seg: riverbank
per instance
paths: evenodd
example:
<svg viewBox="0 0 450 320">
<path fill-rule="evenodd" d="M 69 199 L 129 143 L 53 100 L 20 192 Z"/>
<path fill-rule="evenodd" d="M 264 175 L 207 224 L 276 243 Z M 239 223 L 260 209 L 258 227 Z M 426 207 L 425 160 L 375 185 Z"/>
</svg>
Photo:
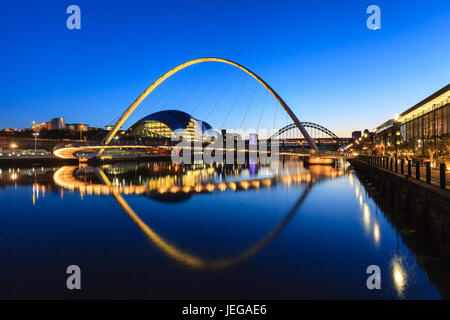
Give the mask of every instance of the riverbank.
<svg viewBox="0 0 450 320">
<path fill-rule="evenodd" d="M 359 175 L 363 176 L 366 180 L 373 184 L 373 187 L 378 196 L 395 209 L 400 218 L 408 222 L 413 231 L 422 236 L 429 239 L 439 248 L 439 255 L 442 260 L 446 262 L 450 262 L 450 191 L 423 182 L 414 178 L 372 165 L 360 158 L 354 158 L 349 161 Z"/>
<path fill-rule="evenodd" d="M 369 197 L 374 201 L 397 231 L 401 239 L 405 244 L 415 255 L 417 263 L 426 271 L 430 281 L 438 287 L 444 299 L 450 299 L 450 280 L 447 276 L 450 266 L 448 262 L 442 260 L 439 246 L 435 244 L 432 240 L 425 235 L 419 233 L 411 222 L 401 211 L 402 209 L 397 207 L 383 196 L 377 189 L 371 180 L 357 171 L 356 174 L 366 190 Z"/>
</svg>

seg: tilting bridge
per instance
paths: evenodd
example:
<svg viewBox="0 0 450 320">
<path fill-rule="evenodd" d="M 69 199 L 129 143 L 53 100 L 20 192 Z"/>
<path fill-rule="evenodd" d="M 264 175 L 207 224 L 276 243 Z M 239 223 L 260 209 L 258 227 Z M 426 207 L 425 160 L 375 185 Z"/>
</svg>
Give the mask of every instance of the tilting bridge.
<svg viewBox="0 0 450 320">
<path fill-rule="evenodd" d="M 108 134 L 103 140 L 101 144 L 96 146 L 81 145 L 75 146 L 63 146 L 55 149 L 54 153 L 57 157 L 64 158 L 78 158 L 77 154 L 81 153 L 85 150 L 96 150 L 90 157 L 99 158 L 105 149 L 116 148 L 129 148 L 131 149 L 146 148 L 145 146 L 111 146 L 110 144 L 114 137 L 128 118 L 149 94 L 170 77 L 180 71 L 190 66 L 201 63 L 208 62 L 215 62 L 227 64 L 235 67 L 243 71 L 258 81 L 277 101 L 289 116 L 295 125 L 300 131 L 312 150 L 318 153 L 318 148 L 303 125 L 288 105 L 269 84 L 251 70 L 237 63 L 227 59 L 212 57 L 206 57 L 204 58 L 194 59 L 181 64 L 170 70 L 160 77 L 147 88 L 125 111 Z"/>
</svg>

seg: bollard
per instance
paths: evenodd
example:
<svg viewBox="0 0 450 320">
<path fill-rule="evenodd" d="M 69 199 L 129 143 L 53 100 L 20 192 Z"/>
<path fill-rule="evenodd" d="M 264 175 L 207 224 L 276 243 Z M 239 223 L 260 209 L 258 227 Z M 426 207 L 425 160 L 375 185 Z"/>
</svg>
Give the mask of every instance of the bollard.
<svg viewBox="0 0 450 320">
<path fill-rule="evenodd" d="M 441 163 L 440 166 L 440 188 L 445 189 L 446 187 L 446 165 L 445 163 Z"/>
<path fill-rule="evenodd" d="M 400 172 L 402 176 L 404 173 L 404 159 L 401 159 L 400 162 L 400 168 L 401 172 Z"/>
<path fill-rule="evenodd" d="M 408 177 L 411 177 L 412 175 L 411 169 L 412 165 L 412 160 L 408 160 L 408 170 L 407 168 L 408 172 L 407 173 Z"/>
<path fill-rule="evenodd" d="M 426 162 L 426 183 L 429 184 L 431 183 L 431 167 L 430 162 Z"/>
<path fill-rule="evenodd" d="M 418 161 L 416 161 L 416 179 L 419 180 L 420 180 L 420 162 Z"/>
<path fill-rule="evenodd" d="M 398 159 L 396 158 L 394 159 L 395 165 L 395 171 L 397 174 L 398 170 Z"/>
<path fill-rule="evenodd" d="M 389 160 L 390 164 L 390 168 L 389 168 L 392 172 L 393 168 L 393 158 L 390 158 L 390 162 Z"/>
</svg>

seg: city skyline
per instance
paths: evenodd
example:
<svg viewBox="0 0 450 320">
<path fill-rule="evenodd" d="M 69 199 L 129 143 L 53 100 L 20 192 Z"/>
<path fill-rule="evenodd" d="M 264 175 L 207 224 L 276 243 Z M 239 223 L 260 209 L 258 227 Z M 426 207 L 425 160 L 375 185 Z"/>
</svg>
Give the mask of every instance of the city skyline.
<svg viewBox="0 0 450 320">
<path fill-rule="evenodd" d="M 13 4 L 4 4 L 1 35 L 4 40 L 8 58 L 2 59 L 3 76 L 0 81 L 3 88 L 0 100 L 3 115 L 0 119 L 0 128 L 28 128 L 32 121 L 43 122 L 60 115 L 72 122 L 87 123 L 95 127 L 103 127 L 130 105 L 143 90 L 167 70 L 191 58 L 210 56 L 224 57 L 238 62 L 251 69 L 267 81 L 289 105 L 302 121 L 311 121 L 322 124 L 340 136 L 349 136 L 353 130 L 371 129 L 407 109 L 448 83 L 450 66 L 446 54 L 450 45 L 441 38 L 449 28 L 450 5 L 444 1 L 422 4 L 418 1 L 389 3 L 385 1 L 377 2 L 381 9 L 381 30 L 369 30 L 366 26 L 368 2 L 339 4 L 334 1 L 312 2 L 284 2 L 281 6 L 263 2 L 244 2 L 239 11 L 232 10 L 233 5 L 224 6 L 220 12 L 214 7 L 176 3 L 181 10 L 172 13 L 169 6 L 141 4 L 137 6 L 121 3 L 110 6 L 105 2 L 92 3 L 81 1 L 82 30 L 68 30 L 65 25 L 66 16 L 64 5 L 55 6 L 49 2 L 28 5 L 25 9 Z M 248 23 L 245 17 L 249 15 L 261 24 Z M 350 114 L 354 119 L 350 125 L 344 122 Z M 367 117 L 376 108 L 377 113 Z"/>
</svg>

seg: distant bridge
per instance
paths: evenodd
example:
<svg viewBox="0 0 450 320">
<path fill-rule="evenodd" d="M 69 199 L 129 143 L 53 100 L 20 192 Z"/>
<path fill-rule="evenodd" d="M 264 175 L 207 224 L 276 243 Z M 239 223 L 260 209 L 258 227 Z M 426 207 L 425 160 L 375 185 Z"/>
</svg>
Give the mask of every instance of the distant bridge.
<svg viewBox="0 0 450 320">
<path fill-rule="evenodd" d="M 302 126 L 306 128 L 311 128 L 319 131 L 325 134 L 332 139 L 336 140 L 336 145 L 342 145 L 344 144 L 343 139 L 340 138 L 330 130 L 316 123 L 310 122 L 302 122 Z M 272 135 L 271 139 L 274 139 L 279 137 L 283 134 L 290 131 L 298 129 L 295 123 L 290 123 L 292 124 L 287 125 L 280 129 L 273 135 Z"/>
</svg>

